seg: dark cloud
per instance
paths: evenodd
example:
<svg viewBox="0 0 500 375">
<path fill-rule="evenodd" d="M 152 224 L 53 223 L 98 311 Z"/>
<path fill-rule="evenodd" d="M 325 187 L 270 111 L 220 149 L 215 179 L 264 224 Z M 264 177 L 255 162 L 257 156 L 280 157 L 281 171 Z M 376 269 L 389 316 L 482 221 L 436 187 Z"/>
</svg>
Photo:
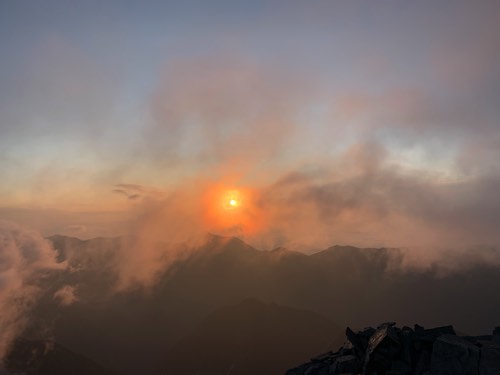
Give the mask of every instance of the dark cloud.
<svg viewBox="0 0 500 375">
<path fill-rule="evenodd" d="M 128 197 L 128 193 L 125 190 L 121 189 L 113 189 L 112 192 L 124 195 Z"/>
<path fill-rule="evenodd" d="M 123 195 L 129 199 L 130 200 L 134 200 L 138 199 L 142 197 L 142 195 L 137 193 L 130 193 L 123 189 L 113 189 L 112 191 L 113 193 L 117 193 Z"/>
<path fill-rule="evenodd" d="M 162 196 L 163 196 L 163 192 L 157 189 L 136 184 L 128 184 L 122 183 L 114 185 L 116 188 L 111 190 L 114 193 L 119 194 L 125 196 L 128 200 L 133 201 L 144 199 L 156 198 L 157 199 Z"/>
</svg>

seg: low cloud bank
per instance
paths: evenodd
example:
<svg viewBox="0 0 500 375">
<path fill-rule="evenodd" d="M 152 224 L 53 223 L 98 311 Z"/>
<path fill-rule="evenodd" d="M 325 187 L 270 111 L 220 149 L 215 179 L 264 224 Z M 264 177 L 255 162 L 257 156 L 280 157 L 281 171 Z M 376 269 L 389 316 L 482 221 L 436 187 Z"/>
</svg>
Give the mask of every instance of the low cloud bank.
<svg viewBox="0 0 500 375">
<path fill-rule="evenodd" d="M 0 221 L 0 362 L 4 358 L 9 346 L 23 331 L 28 325 L 30 312 L 36 302 L 45 292 L 41 287 L 41 281 L 52 271 L 65 269 L 66 264 L 56 262 L 56 254 L 49 242 L 38 233 L 21 227 L 11 222 Z"/>
</svg>

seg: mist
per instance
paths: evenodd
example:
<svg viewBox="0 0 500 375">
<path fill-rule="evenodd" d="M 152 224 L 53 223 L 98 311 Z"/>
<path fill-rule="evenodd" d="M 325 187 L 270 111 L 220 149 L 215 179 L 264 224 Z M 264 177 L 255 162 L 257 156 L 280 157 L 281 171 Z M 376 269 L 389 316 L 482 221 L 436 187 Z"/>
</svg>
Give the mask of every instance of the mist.
<svg viewBox="0 0 500 375">
<path fill-rule="evenodd" d="M 13 223 L 0 221 L 0 257 L 2 265 L 0 275 L 0 304 L 1 308 L 0 315 L 0 360 L 2 360 L 9 346 L 27 327 L 31 319 L 30 312 L 42 295 L 47 292 L 42 286 L 44 277 L 48 276 L 51 272 L 64 269 L 66 264 L 57 262 L 55 252 L 50 243 L 35 231 L 25 229 Z"/>
</svg>

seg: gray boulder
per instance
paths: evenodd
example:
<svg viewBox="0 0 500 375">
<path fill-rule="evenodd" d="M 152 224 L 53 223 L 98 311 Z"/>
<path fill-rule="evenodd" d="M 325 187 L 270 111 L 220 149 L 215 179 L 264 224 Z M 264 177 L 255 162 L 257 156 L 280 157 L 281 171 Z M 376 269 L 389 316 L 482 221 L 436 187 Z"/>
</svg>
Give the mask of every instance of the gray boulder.
<svg viewBox="0 0 500 375">
<path fill-rule="evenodd" d="M 500 375 L 500 328 L 496 328 L 492 335 L 476 336 L 457 336 L 452 326 L 446 326 L 429 329 L 416 325 L 414 329 L 407 327 L 399 328 L 393 323 L 385 323 L 376 328 L 367 328 L 362 331 L 355 332 L 349 328 L 346 329 L 347 343 L 335 353 L 330 351 L 313 358 L 309 362 L 287 371 L 285 375 Z"/>
<path fill-rule="evenodd" d="M 500 343 L 492 342 L 481 342 L 482 346 L 480 350 L 479 375 L 496 375 L 500 374 Z"/>
<path fill-rule="evenodd" d="M 454 335 L 446 334 L 438 337 L 434 343 L 431 360 L 431 373 L 434 375 L 479 375 L 480 348 L 475 344 L 464 338 Z"/>
</svg>

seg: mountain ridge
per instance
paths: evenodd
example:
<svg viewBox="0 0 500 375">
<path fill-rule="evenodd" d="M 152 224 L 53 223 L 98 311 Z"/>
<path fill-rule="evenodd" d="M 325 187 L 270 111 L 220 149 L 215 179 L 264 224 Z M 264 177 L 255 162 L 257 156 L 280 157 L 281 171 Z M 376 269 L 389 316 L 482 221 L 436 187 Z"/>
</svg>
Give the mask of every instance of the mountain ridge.
<svg viewBox="0 0 500 375">
<path fill-rule="evenodd" d="M 147 372 L 153 373 L 162 368 L 165 354 L 214 311 L 225 306 L 235 305 L 248 298 L 255 298 L 264 302 L 310 311 L 324 316 L 339 326 L 365 327 L 381 321 L 398 321 L 406 325 L 417 320 L 428 327 L 451 323 L 461 331 L 474 334 L 497 324 L 500 308 L 493 285 L 500 285 L 500 266 L 483 267 L 476 264 L 460 273 L 438 274 L 430 270 L 418 271 L 394 270 L 400 260 L 399 250 L 383 249 L 362 250 L 354 247 L 334 246 L 310 255 L 279 249 L 275 251 L 258 250 L 236 238 L 215 236 L 208 236 L 211 242 L 205 247 L 201 241 L 194 242 L 198 247 L 172 263 L 169 269 L 160 273 L 154 285 L 136 287 L 119 291 L 114 287 L 123 250 L 126 240 L 120 239 L 74 242 L 78 246 L 72 249 L 70 241 L 62 241 L 63 237 L 56 238 L 56 250 L 67 255 L 71 271 L 65 271 L 54 279 L 51 287 L 54 292 L 65 285 L 74 286 L 77 299 L 72 305 L 59 307 L 51 295 L 41 301 L 42 305 L 37 312 L 53 322 L 55 339 L 63 345 L 110 368 L 114 368 L 128 375 Z"/>
</svg>

